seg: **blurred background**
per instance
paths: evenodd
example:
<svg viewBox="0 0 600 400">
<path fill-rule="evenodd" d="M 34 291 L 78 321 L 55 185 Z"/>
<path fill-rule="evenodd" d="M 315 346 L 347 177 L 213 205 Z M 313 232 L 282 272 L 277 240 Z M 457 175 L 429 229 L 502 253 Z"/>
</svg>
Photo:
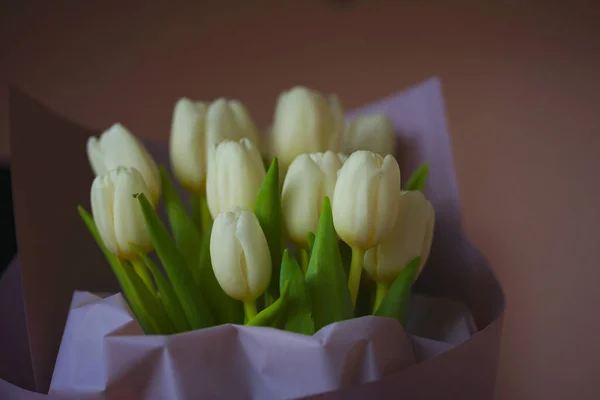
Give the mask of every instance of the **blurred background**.
<svg viewBox="0 0 600 400">
<path fill-rule="evenodd" d="M 17 86 L 60 113 L 91 128 L 102 129 L 119 120 L 140 137 L 157 140 L 167 139 L 173 104 L 181 95 L 205 100 L 222 96 L 242 99 L 262 128 L 269 124 L 278 93 L 297 84 L 339 94 L 347 110 L 372 101 L 437 74 L 442 79 L 467 232 L 488 257 L 505 290 L 508 302 L 496 399 L 600 399 L 596 370 L 600 355 L 596 334 L 600 329 L 600 279 L 598 235 L 600 183 L 596 177 L 600 139 L 600 8 L 592 1 L 505 1 L 241 0 L 178 2 L 0 0 L 0 101 L 1 227 L 0 266 L 6 265 L 16 252 L 10 188 L 10 150 L 8 134 L 8 86 Z"/>
</svg>

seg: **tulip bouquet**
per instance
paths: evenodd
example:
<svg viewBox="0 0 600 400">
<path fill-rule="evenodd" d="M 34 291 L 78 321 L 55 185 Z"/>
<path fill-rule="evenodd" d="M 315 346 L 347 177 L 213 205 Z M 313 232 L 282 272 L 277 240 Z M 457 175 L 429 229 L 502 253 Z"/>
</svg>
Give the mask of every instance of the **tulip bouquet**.
<svg viewBox="0 0 600 400">
<path fill-rule="evenodd" d="M 146 334 L 173 334 L 224 324 L 264 326 L 310 335 L 332 323 L 367 315 L 394 318 L 404 323 L 412 285 L 426 263 L 433 237 L 434 209 L 422 192 L 428 171 L 427 163 L 416 170 L 401 190 L 401 172 L 394 155 L 395 131 L 386 115 L 370 115 L 356 118 L 347 125 L 339 99 L 298 86 L 280 96 L 269 132 L 261 136 L 246 108 L 239 102 L 220 99 L 206 104 L 183 98 L 174 105 L 169 151 L 174 181 L 164 166 L 158 166 L 140 141 L 119 123 L 99 137 L 88 139 L 88 157 L 96 176 L 91 186 L 91 214 L 79 206 L 80 215 L 104 253 L 135 316 Z"/>
</svg>

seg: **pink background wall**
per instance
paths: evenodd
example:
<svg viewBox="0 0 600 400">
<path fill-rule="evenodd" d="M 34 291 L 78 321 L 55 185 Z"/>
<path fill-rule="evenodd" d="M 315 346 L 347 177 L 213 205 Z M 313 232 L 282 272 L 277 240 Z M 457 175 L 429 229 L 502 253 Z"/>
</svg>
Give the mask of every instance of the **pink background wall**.
<svg viewBox="0 0 600 400">
<path fill-rule="evenodd" d="M 167 139 L 173 103 L 182 95 L 206 100 L 220 95 L 244 100 L 262 127 L 269 122 L 278 92 L 299 83 L 339 95 L 349 109 L 437 74 L 443 80 L 467 231 L 492 262 L 508 296 L 508 303 L 497 399 L 591 399 L 600 397 L 595 370 L 600 360 L 600 347 L 596 342 L 599 330 L 600 277 L 598 235 L 600 183 L 596 175 L 600 145 L 600 40 L 597 11 L 580 3 L 520 1 L 475 2 L 409 1 L 356 1 L 353 7 L 339 7 L 332 1 L 198 1 L 175 8 L 158 1 L 141 6 L 112 7 L 122 2 L 32 1 L 0 1 L 0 84 L 5 95 L 0 96 L 0 157 L 8 157 L 7 84 L 15 84 L 75 120 L 99 130 L 118 120 L 144 138 Z"/>
</svg>

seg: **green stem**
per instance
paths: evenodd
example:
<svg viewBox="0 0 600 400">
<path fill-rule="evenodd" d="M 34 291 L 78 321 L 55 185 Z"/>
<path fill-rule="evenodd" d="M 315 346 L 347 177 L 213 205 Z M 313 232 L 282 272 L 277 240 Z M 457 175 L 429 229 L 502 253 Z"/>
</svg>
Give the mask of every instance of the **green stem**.
<svg viewBox="0 0 600 400">
<path fill-rule="evenodd" d="M 213 220 L 209 210 L 206 195 L 205 195 L 201 197 L 200 208 L 200 216 L 202 229 L 202 233 L 205 233 L 212 226 Z"/>
<path fill-rule="evenodd" d="M 206 196 L 198 193 L 193 192 L 191 195 L 192 219 L 202 234 L 204 234 L 211 225 L 213 221 L 209 210 Z"/>
<path fill-rule="evenodd" d="M 140 277 L 151 293 L 156 296 L 157 292 L 153 282 L 152 278 L 148 269 L 141 259 L 135 259 L 130 261 L 136 274 Z"/>
<path fill-rule="evenodd" d="M 246 320 L 249 321 L 253 319 L 257 314 L 256 302 L 254 301 L 247 301 L 249 302 L 244 302 L 244 309 L 246 317 Z"/>
<path fill-rule="evenodd" d="M 389 289 L 389 286 L 385 284 L 377 283 L 376 287 L 375 300 L 374 306 L 373 309 L 373 314 L 376 314 L 375 313 L 381 304 L 387 293 Z"/>
<path fill-rule="evenodd" d="M 305 249 L 301 249 L 300 252 L 300 262 L 303 273 L 305 276 L 308 269 L 309 263 L 309 257 L 308 253 Z"/>
<path fill-rule="evenodd" d="M 361 279 L 362 270 L 365 251 L 361 249 L 357 248 L 352 248 L 352 254 L 350 271 L 348 284 L 353 306 L 355 306 Z"/>
</svg>

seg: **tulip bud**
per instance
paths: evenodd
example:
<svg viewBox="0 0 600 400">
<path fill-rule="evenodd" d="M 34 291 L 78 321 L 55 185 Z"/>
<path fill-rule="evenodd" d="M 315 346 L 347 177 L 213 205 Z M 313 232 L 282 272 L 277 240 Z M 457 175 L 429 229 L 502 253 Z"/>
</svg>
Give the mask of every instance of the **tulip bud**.
<svg viewBox="0 0 600 400">
<path fill-rule="evenodd" d="M 326 196 L 332 198 L 337 178 L 337 173 L 344 163 L 345 156 L 329 151 L 325 153 L 302 154 L 296 157 L 290 166 L 283 185 L 281 202 L 285 228 L 290 239 L 294 242 L 306 248 L 307 244 L 306 233 L 311 232 L 316 232 L 323 200 Z"/>
<path fill-rule="evenodd" d="M 265 292 L 271 279 L 271 260 L 267 241 L 256 216 L 250 211 L 237 206 L 230 210 L 219 214 L 214 221 L 210 241 L 210 255 L 215 277 L 224 291 L 231 297 L 244 302 L 253 301 Z"/>
<path fill-rule="evenodd" d="M 92 183 L 91 192 L 91 205 L 93 217 L 99 233 L 107 249 L 116 255 L 124 259 L 136 259 L 136 252 L 130 247 L 130 243 L 134 244 L 141 250 L 145 252 L 151 251 L 153 246 L 140 205 L 134 195 L 142 193 L 148 197 L 149 191 L 141 174 L 134 168 L 119 167 L 104 175 L 97 176 Z"/>
<path fill-rule="evenodd" d="M 102 134 L 99 139 L 95 137 L 89 137 L 87 144 L 87 148 L 88 158 L 95 175 L 105 175 L 110 171 L 119 167 L 129 167 L 137 169 L 141 174 L 148 189 L 150 201 L 156 206 L 161 192 L 161 183 L 159 170 L 155 162 L 140 141 L 122 125 L 117 123 Z"/>
<path fill-rule="evenodd" d="M 236 206 L 243 207 L 250 210 L 254 210 L 255 201 L 266 173 L 259 151 L 249 139 L 244 138 L 239 141 L 226 140 L 220 143 L 215 150 L 214 161 L 209 170 L 207 178 L 207 202 L 211 214 L 214 219 L 219 213 L 224 212 Z"/>
<path fill-rule="evenodd" d="M 402 193 L 399 200 L 398 213 L 394 230 L 391 235 L 378 246 L 367 251 L 364 260 L 364 267 L 374 280 L 385 285 L 390 285 L 395 281 L 401 270 L 407 266 L 411 260 L 421 256 L 419 269 L 415 279 L 421 271 L 427 260 L 432 245 L 435 217 L 435 213 L 432 205 L 420 191 L 409 191 Z"/>
<path fill-rule="evenodd" d="M 203 103 L 195 103 L 187 98 L 181 98 L 176 104 L 174 109 L 171 130 L 170 141 L 169 145 L 171 165 L 176 178 L 186 190 L 193 192 L 199 192 L 204 189 L 206 177 L 205 121 L 207 106 Z"/>
<path fill-rule="evenodd" d="M 339 171 L 332 202 L 333 219 L 336 230 L 341 239 L 354 248 L 366 250 L 379 244 L 392 232 L 397 215 L 398 199 L 400 195 L 400 171 L 397 161 L 393 156 L 389 155 L 384 158 L 377 154 L 366 151 L 357 151 L 350 156 Z"/>
<path fill-rule="evenodd" d="M 319 93 L 303 87 L 297 87 L 281 94 L 276 107 L 273 126 L 273 150 L 279 161 L 287 168 L 299 154 L 322 152 L 329 150 L 337 152 L 339 148 L 344 121 L 342 107 L 337 97 L 333 96 L 327 101 Z"/>
<path fill-rule="evenodd" d="M 209 152 L 213 150 L 221 142 L 225 140 L 230 140 L 237 141 L 243 138 L 247 138 L 257 145 L 259 138 L 258 131 L 251 118 L 250 114 L 241 102 L 234 100 L 218 99 L 211 103 L 207 110 L 206 121 L 206 145 Z"/>
<path fill-rule="evenodd" d="M 378 115 L 369 115 L 356 118 L 351 124 L 344 138 L 343 150 L 349 153 L 360 150 L 366 150 L 374 152 L 384 156 L 394 153 L 396 141 L 396 132 L 392 121 L 385 115 L 382 114 Z"/>
</svg>

